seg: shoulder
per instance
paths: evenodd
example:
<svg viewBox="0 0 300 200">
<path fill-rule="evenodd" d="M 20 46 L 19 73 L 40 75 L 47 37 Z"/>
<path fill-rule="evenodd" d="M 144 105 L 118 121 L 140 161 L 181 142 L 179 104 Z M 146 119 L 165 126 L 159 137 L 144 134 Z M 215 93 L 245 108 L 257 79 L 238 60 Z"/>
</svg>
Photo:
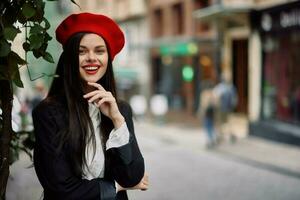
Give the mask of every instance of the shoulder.
<svg viewBox="0 0 300 200">
<path fill-rule="evenodd" d="M 32 114 L 34 116 L 48 116 L 55 115 L 59 113 L 64 113 L 64 112 L 66 109 L 66 107 L 61 99 L 56 97 L 48 97 L 43 100 L 33 109 Z"/>
</svg>

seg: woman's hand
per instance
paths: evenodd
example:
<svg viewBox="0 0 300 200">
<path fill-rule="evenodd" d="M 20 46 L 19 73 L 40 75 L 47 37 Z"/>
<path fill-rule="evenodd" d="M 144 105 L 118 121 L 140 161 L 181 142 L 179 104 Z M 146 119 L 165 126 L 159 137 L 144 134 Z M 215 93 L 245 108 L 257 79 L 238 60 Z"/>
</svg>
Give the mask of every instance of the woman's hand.
<svg viewBox="0 0 300 200">
<path fill-rule="evenodd" d="M 96 83 L 88 82 L 88 85 L 92 86 L 96 88 L 97 89 L 93 91 L 88 93 L 83 96 L 84 98 L 88 99 L 88 102 L 94 102 L 96 105 L 104 115 L 108 117 L 112 120 L 115 127 L 115 128 L 119 128 L 124 122 L 125 120 L 118 108 L 115 97 L 113 96 L 111 92 L 105 90 L 100 84 Z"/>
<path fill-rule="evenodd" d="M 141 181 L 135 186 L 134 187 L 126 188 L 125 188 L 121 186 L 117 183 L 117 190 L 118 192 L 124 190 L 135 190 L 139 189 L 144 191 L 148 189 L 149 183 L 149 179 L 147 174 L 145 174 Z"/>
</svg>

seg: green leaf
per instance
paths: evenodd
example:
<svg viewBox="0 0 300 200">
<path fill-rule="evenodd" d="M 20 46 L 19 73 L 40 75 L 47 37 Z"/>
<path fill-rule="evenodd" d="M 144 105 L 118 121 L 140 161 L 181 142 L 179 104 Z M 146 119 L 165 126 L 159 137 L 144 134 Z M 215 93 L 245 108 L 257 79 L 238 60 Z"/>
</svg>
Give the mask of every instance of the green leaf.
<svg viewBox="0 0 300 200">
<path fill-rule="evenodd" d="M 47 49 L 48 45 L 49 44 L 45 42 L 39 49 L 39 51 L 40 51 L 42 55 L 44 55 Z"/>
<path fill-rule="evenodd" d="M 23 48 L 26 52 L 30 50 L 30 44 L 28 42 L 24 42 L 22 46 L 23 46 Z"/>
<path fill-rule="evenodd" d="M 15 73 L 15 71 L 18 71 L 18 64 L 16 58 L 15 60 L 15 56 L 14 52 L 10 52 L 8 56 L 8 69 L 11 75 Z"/>
<path fill-rule="evenodd" d="M 22 10 L 20 10 L 17 14 L 17 18 L 18 22 L 19 22 L 24 25 L 25 24 L 27 23 L 27 19 L 22 12 Z"/>
<path fill-rule="evenodd" d="M 34 8 L 36 11 L 35 15 L 31 18 L 29 19 L 32 21 L 40 23 L 43 21 L 44 17 L 44 12 L 45 2 L 42 1 L 44 0 L 34 0 Z"/>
<path fill-rule="evenodd" d="M 47 33 L 45 33 L 45 40 L 46 42 L 51 40 L 53 38 Z"/>
<path fill-rule="evenodd" d="M 32 52 L 36 59 L 37 58 L 38 58 L 42 56 L 42 55 L 39 50 L 33 49 Z"/>
<path fill-rule="evenodd" d="M 44 60 L 45 60 L 51 63 L 54 63 L 54 60 L 51 54 L 47 52 L 46 51 L 44 57 L 43 55 Z"/>
<path fill-rule="evenodd" d="M 17 34 L 20 33 L 21 33 L 21 31 L 13 26 L 9 27 L 4 28 L 4 35 L 5 39 L 12 41 L 13 41 Z"/>
<path fill-rule="evenodd" d="M 36 0 L 35 2 L 38 9 L 44 10 L 45 4 L 46 3 L 42 0 Z"/>
<path fill-rule="evenodd" d="M 28 63 L 23 59 L 16 53 L 13 51 L 11 51 L 10 55 L 15 62 L 20 65 L 24 65 Z"/>
<path fill-rule="evenodd" d="M 22 14 L 28 19 L 34 16 L 36 12 L 36 11 L 32 5 L 28 3 L 25 3 L 22 7 Z"/>
<path fill-rule="evenodd" d="M 6 41 L 7 40 L 1 39 L 0 42 L 0 57 L 4 57 L 8 55 L 11 50 L 11 44 Z"/>
<path fill-rule="evenodd" d="M 22 82 L 19 71 L 16 71 L 13 75 L 13 81 L 16 85 L 17 86 L 21 88 L 24 88 L 23 82 Z"/>
<path fill-rule="evenodd" d="M 44 30 L 45 29 L 38 24 L 35 24 L 34 26 L 30 28 L 30 34 L 39 34 L 43 32 Z"/>
<path fill-rule="evenodd" d="M 34 35 L 30 35 L 29 39 L 30 43 L 30 49 L 37 49 L 41 47 L 44 42 L 44 36 L 41 34 L 32 34 Z"/>
<path fill-rule="evenodd" d="M 8 26 L 14 24 L 16 22 L 17 18 L 17 14 L 18 10 L 14 8 L 14 7 L 10 5 L 11 6 L 6 7 L 4 14 L 3 13 L 3 16 L 1 12 L 2 21 L 4 26 Z"/>
<path fill-rule="evenodd" d="M 45 18 L 43 20 L 44 24 L 44 28 L 47 29 L 51 28 L 50 27 L 50 24 L 48 20 Z"/>
<path fill-rule="evenodd" d="M 11 80 L 19 87 L 23 87 L 23 84 L 21 80 L 19 72 L 18 63 L 24 61 L 16 53 L 12 51 L 9 55 L 8 58 L 8 67 Z"/>
</svg>

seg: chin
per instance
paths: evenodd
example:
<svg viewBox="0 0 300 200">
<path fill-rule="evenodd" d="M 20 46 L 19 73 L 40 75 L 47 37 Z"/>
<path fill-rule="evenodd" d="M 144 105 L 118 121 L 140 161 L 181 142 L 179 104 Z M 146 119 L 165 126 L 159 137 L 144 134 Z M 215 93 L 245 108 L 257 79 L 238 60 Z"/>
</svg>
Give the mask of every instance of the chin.
<svg viewBox="0 0 300 200">
<path fill-rule="evenodd" d="M 101 79 L 102 76 L 84 76 L 86 77 L 81 77 L 87 82 L 93 82 L 94 83 Z"/>
<path fill-rule="evenodd" d="M 88 79 L 90 78 L 86 79 L 85 80 L 85 81 L 95 83 L 99 80 L 100 80 L 100 78 L 98 79 L 93 78 L 95 79 Z"/>
</svg>

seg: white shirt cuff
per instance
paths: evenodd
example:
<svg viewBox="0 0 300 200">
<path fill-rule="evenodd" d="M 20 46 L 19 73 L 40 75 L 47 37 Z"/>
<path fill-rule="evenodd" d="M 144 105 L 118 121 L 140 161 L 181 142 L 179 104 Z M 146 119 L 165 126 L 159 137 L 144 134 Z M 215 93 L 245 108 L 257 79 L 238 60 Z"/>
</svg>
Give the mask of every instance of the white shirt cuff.
<svg viewBox="0 0 300 200">
<path fill-rule="evenodd" d="M 110 133 L 109 137 L 106 143 L 106 150 L 107 150 L 111 148 L 117 148 L 121 146 L 126 145 L 128 142 L 129 144 L 129 131 L 126 122 L 125 122 L 117 129 L 113 129 Z"/>
</svg>

